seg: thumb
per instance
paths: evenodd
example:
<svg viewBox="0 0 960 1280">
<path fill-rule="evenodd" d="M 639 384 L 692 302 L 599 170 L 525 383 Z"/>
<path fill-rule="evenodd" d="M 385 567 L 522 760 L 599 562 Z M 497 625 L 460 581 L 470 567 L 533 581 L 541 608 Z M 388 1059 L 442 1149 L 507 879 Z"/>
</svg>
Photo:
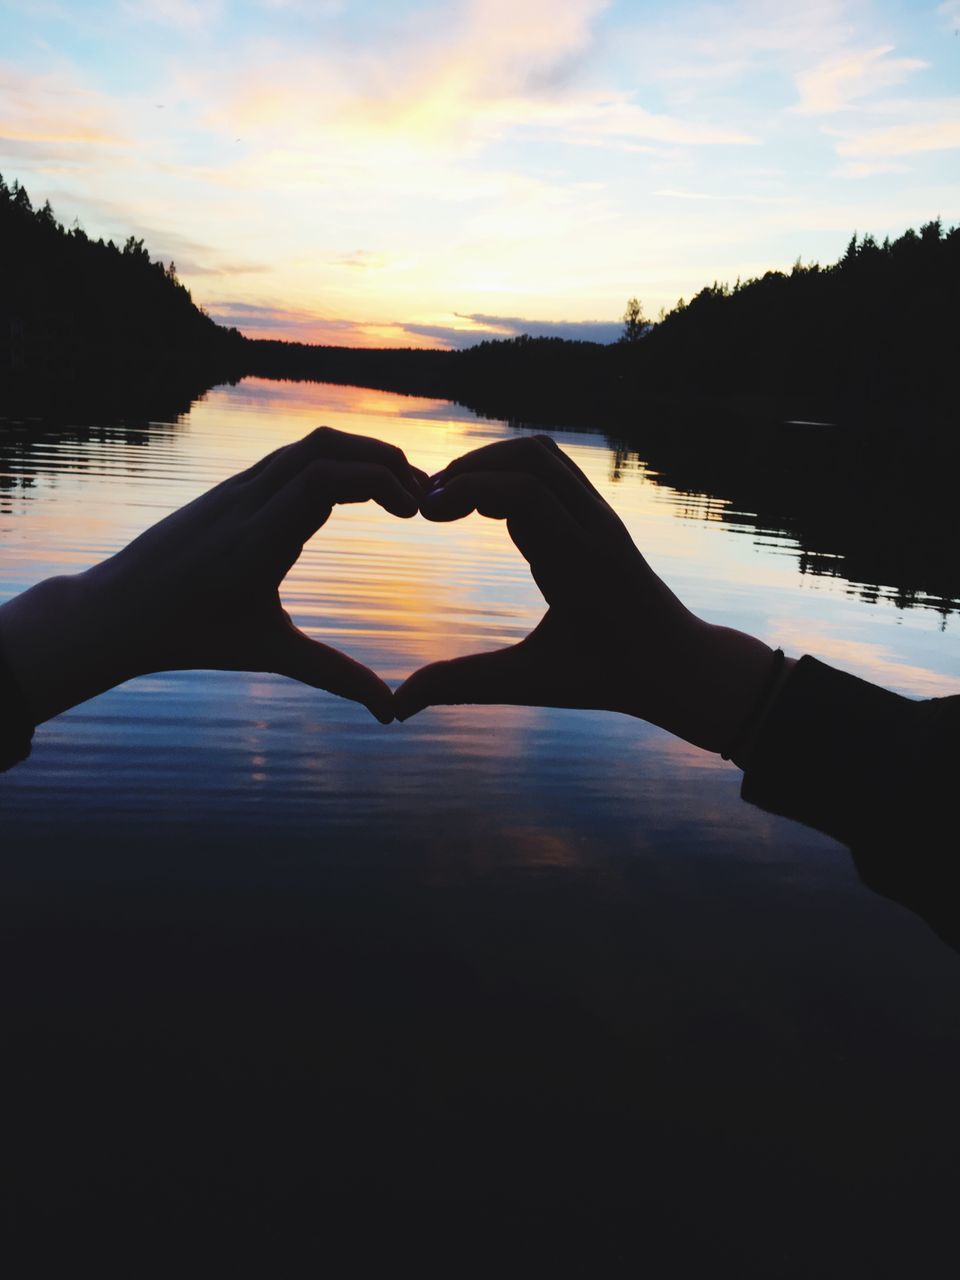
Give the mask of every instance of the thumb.
<svg viewBox="0 0 960 1280">
<path fill-rule="evenodd" d="M 390 724 L 395 716 L 392 691 L 372 670 L 332 647 L 313 640 L 295 627 L 285 628 L 276 646 L 273 669 L 278 673 L 315 687 L 362 704 L 383 724 Z"/>
<path fill-rule="evenodd" d="M 521 649 L 519 645 L 487 653 L 473 655 L 427 665 L 412 674 L 394 694 L 394 712 L 398 720 L 407 720 L 425 708 L 433 705 L 511 703 L 524 703 Z"/>
</svg>

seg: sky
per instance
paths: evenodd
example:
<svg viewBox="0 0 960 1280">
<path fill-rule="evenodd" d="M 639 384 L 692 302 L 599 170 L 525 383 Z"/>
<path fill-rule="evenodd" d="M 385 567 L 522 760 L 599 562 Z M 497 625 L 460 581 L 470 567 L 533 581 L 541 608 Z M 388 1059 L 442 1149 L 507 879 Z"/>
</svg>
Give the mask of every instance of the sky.
<svg viewBox="0 0 960 1280">
<path fill-rule="evenodd" d="M 198 303 L 248 335 L 363 346 L 458 346 L 522 331 L 612 341 L 629 297 L 638 295 L 649 318 L 710 283 L 838 257 L 854 231 L 894 235 L 936 217 L 960 222 L 960 0 L 809 0 L 800 6 L 776 0 L 460 0 L 161 0 L 0 0 L 0 173 L 96 237 L 143 237 L 154 257 L 172 260 Z"/>
</svg>

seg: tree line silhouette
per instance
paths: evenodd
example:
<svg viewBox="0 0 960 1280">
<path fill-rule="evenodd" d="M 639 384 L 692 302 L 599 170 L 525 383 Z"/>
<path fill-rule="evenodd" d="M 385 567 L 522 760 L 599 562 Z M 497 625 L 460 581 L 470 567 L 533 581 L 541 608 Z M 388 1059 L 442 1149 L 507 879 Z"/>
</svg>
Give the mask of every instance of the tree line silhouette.
<svg viewBox="0 0 960 1280">
<path fill-rule="evenodd" d="M 23 186 L 0 182 L 0 417 L 100 426 L 174 420 L 211 386 L 249 375 L 345 383 L 454 400 L 481 414 L 519 426 L 576 427 L 602 432 L 622 460 L 640 455 L 653 478 L 693 495 L 708 493 L 731 501 L 724 519 L 791 533 L 802 547 L 802 566 L 815 573 L 836 573 L 882 595 L 892 585 L 902 605 L 919 602 L 918 592 L 948 613 L 960 598 L 960 574 L 953 551 L 960 529 L 953 479 L 960 465 L 952 369 L 959 338 L 960 232 L 935 220 L 890 242 L 854 235 L 839 262 L 827 267 L 800 265 L 731 287 L 713 284 L 651 325 L 634 297 L 624 315 L 624 340 L 611 346 L 554 338 L 495 339 L 458 352 L 417 349 L 373 350 L 247 339 L 218 325 L 195 304 L 172 266 L 153 261 L 141 240 L 93 241 L 77 225 L 65 230 L 47 203 L 35 210 Z M 788 417 L 828 417 L 833 425 L 787 427 Z"/>
<path fill-rule="evenodd" d="M 36 210 L 19 181 L 8 187 L 0 175 L 0 377 L 19 370 L 57 380 L 135 369 L 156 378 L 173 369 L 190 369 L 217 382 L 248 374 L 342 382 L 455 400 L 488 416 L 554 425 L 622 425 L 625 418 L 641 421 L 667 401 L 709 415 L 719 401 L 748 415 L 862 419 L 908 410 L 936 419 L 950 418 L 954 408 L 952 368 L 960 340 L 960 227 L 945 229 L 938 218 L 891 241 L 854 235 L 839 261 L 829 266 L 796 262 L 791 272 L 772 271 L 732 286 L 714 283 L 649 324 L 636 297 L 628 302 L 622 341 L 613 345 L 529 336 L 485 341 L 465 350 L 365 349 L 246 339 L 234 328 L 223 328 L 194 303 L 173 266 L 152 260 L 142 240 L 131 235 L 122 246 L 89 238 L 78 223 L 66 230 L 47 202 Z"/>
<path fill-rule="evenodd" d="M 102 389 L 113 380 L 123 384 L 191 373 L 194 383 L 201 370 L 205 379 L 230 366 L 232 354 L 244 343 L 238 331 L 224 329 L 195 305 L 187 288 L 178 280 L 175 265 L 152 260 L 143 240 L 130 235 L 123 245 L 89 237 L 76 221 L 68 230 L 58 221 L 49 201 L 35 209 L 26 190 L 17 180 L 9 187 L 0 174 L 0 379 L 8 384 L 25 383 L 30 394 L 57 388 L 65 391 L 89 381 Z"/>
<path fill-rule="evenodd" d="M 609 346 L 554 337 L 487 340 L 460 352 L 361 350 L 276 341 L 249 344 L 245 358 L 251 370 L 265 375 L 338 381 L 453 399 L 492 417 L 565 425 L 594 425 L 643 418 L 667 401 L 709 414 L 720 401 L 748 416 L 834 418 L 859 422 L 906 411 L 948 421 L 954 413 L 953 365 L 960 340 L 960 227 L 947 229 L 938 218 L 893 240 L 854 235 L 839 261 L 827 267 L 797 262 L 789 273 L 774 271 L 731 286 L 714 283 L 649 324 L 636 297 L 628 301 L 622 341 Z"/>
<path fill-rule="evenodd" d="M 714 283 L 664 316 L 632 355 L 632 373 L 647 386 L 684 393 L 769 395 L 785 405 L 812 406 L 829 413 L 870 409 L 893 401 L 939 411 L 953 406 L 952 370 L 960 328 L 956 299 L 960 276 L 960 226 L 945 230 L 939 218 L 879 244 L 872 235 L 852 236 L 842 257 L 833 266 L 803 265 L 798 259 L 789 273 L 774 271 L 732 286 Z"/>
</svg>

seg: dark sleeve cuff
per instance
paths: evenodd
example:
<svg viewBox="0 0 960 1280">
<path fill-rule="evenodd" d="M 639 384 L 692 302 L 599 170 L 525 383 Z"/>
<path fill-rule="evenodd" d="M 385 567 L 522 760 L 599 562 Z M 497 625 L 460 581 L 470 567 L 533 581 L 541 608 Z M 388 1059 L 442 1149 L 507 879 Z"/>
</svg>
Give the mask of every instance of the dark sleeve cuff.
<svg viewBox="0 0 960 1280">
<path fill-rule="evenodd" d="M 765 809 L 801 821 L 850 844 L 889 820 L 892 805 L 895 809 L 912 789 L 923 745 L 918 716 L 920 705 L 806 656 L 797 663 L 783 685 L 759 733 L 743 781 L 741 797 Z"/>
<path fill-rule="evenodd" d="M 760 730 L 743 781 L 741 797 L 762 808 L 819 829 L 850 846 L 859 874 L 869 886 L 923 914 L 949 940 L 955 939 L 960 898 L 958 813 L 955 795 L 960 766 L 960 696 L 914 702 L 804 656 L 791 670 Z"/>
</svg>

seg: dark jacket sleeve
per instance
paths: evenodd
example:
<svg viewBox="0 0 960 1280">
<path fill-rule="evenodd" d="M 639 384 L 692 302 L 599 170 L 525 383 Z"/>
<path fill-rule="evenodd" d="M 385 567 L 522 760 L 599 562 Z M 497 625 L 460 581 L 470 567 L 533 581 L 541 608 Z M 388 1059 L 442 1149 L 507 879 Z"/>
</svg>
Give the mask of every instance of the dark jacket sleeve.
<svg viewBox="0 0 960 1280">
<path fill-rule="evenodd" d="M 870 887 L 921 914 L 951 944 L 960 947 L 960 850 L 957 798 L 960 778 L 960 696 L 914 701 L 838 671 L 806 655 L 792 669 L 762 725 L 743 780 L 742 797 L 771 812 L 793 818 L 837 838 L 850 847 L 859 874 Z"/>
<path fill-rule="evenodd" d="M 6 660 L 0 636 L 0 772 L 8 769 L 25 759 L 30 753 L 34 729 L 34 725 L 21 690 Z"/>
</svg>

